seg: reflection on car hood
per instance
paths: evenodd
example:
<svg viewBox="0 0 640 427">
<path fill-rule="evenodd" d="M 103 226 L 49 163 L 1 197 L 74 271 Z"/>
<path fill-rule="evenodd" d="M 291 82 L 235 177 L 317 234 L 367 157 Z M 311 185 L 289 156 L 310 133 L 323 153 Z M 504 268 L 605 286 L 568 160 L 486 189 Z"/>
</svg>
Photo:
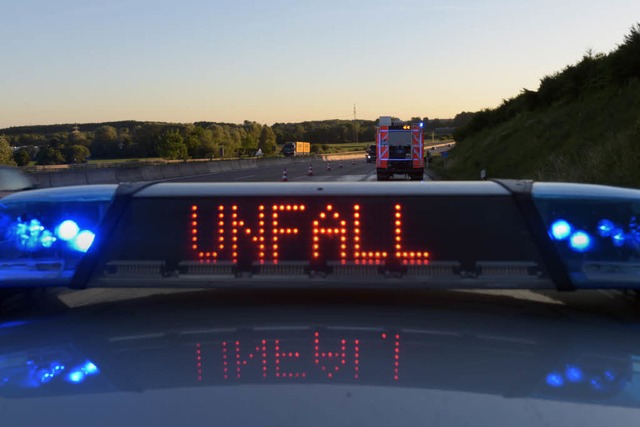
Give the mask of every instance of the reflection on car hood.
<svg viewBox="0 0 640 427">
<path fill-rule="evenodd" d="M 49 418 L 93 424 L 98 413 L 105 424 L 130 423 L 117 409 L 137 413 L 146 423 L 176 425 L 183 416 L 212 417 L 224 424 L 279 421 L 284 425 L 315 425 L 335 421 L 340 426 L 348 419 L 367 419 L 372 425 L 411 424 L 432 420 L 446 425 L 464 420 L 476 424 L 478 412 L 484 422 L 527 425 L 521 411 L 529 411 L 529 421 L 580 419 L 592 423 L 602 411 L 613 411 L 617 417 L 637 416 L 640 405 L 640 341 L 635 328 L 604 320 L 574 316 L 540 303 L 485 305 L 486 299 L 447 292 L 430 292 L 426 303 L 393 307 L 381 305 L 386 296 L 362 304 L 345 297 L 310 305 L 307 297 L 284 301 L 261 295 L 252 300 L 232 294 L 202 292 L 167 295 L 109 304 L 93 305 L 61 312 L 45 318 L 11 319 L 0 325 L 0 403 L 8 419 L 23 419 L 31 425 Z"/>
</svg>

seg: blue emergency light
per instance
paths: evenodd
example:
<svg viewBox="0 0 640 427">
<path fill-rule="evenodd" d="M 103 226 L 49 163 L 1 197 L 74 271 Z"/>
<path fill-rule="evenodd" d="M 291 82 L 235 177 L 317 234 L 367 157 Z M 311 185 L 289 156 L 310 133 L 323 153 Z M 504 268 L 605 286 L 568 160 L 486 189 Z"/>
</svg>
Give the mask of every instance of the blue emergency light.
<svg viewBox="0 0 640 427">
<path fill-rule="evenodd" d="M 0 284 L 11 283 L 20 286 L 37 286 L 53 284 L 68 284 L 84 254 L 88 251 L 95 239 L 95 235 L 116 191 L 117 185 L 99 185 L 83 187 L 67 187 L 18 193 L 0 200 Z"/>
</svg>

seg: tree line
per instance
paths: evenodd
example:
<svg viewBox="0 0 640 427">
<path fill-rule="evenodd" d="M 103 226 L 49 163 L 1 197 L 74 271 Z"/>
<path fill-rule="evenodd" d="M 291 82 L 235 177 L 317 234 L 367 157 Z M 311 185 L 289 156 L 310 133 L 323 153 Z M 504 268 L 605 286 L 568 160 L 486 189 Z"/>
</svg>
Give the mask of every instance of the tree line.
<svg viewBox="0 0 640 427">
<path fill-rule="evenodd" d="M 239 157 L 253 155 L 259 148 L 266 155 L 274 154 L 276 150 L 276 137 L 271 127 L 254 122 L 246 121 L 242 124 L 200 123 L 186 124 L 127 122 L 132 125 L 118 127 L 107 124 L 85 131 L 82 124 L 71 130 L 57 130 L 60 125 L 55 125 L 56 132 L 49 134 L 45 132 L 40 133 L 39 126 L 19 128 L 25 133 L 18 133 L 15 128 L 5 129 L 1 138 L 5 145 L 19 148 L 13 152 L 13 161 L 18 165 L 25 165 L 32 161 L 42 165 L 84 163 L 88 158 L 97 159 L 155 158 L 187 160 L 191 158 L 208 159 L 223 157 Z"/>
<path fill-rule="evenodd" d="M 334 144 L 360 142 L 371 142 L 375 140 L 376 128 L 379 120 L 340 120 L 308 121 L 297 123 L 276 123 L 272 126 L 279 144 L 287 141 L 306 141 L 317 144 L 329 143 Z M 424 122 L 424 130 L 428 133 L 441 128 L 451 128 L 465 124 L 472 113 L 460 113 L 453 119 L 432 119 L 415 116 L 405 120 L 409 122 Z M 315 149 L 322 148 L 317 145 Z"/>
<path fill-rule="evenodd" d="M 360 142 L 364 144 L 375 140 L 377 120 L 338 120 L 308 121 L 297 123 L 276 123 L 271 126 L 248 120 L 241 124 L 210 122 L 198 122 L 191 124 L 183 124 L 127 121 L 98 124 L 26 126 L 8 128 L 0 130 L 0 163 L 9 163 L 24 166 L 33 161 L 40 165 L 85 163 L 88 159 L 166 158 L 178 160 L 254 156 L 259 148 L 265 156 L 277 154 L 277 146 L 289 141 L 307 141 L 312 143 L 312 151 L 318 153 L 329 150 L 328 144 L 335 144 Z M 409 121 L 424 121 L 427 133 L 436 128 L 453 126 L 458 119 L 430 119 L 414 116 Z M 10 147 L 20 147 L 12 153 Z"/>
</svg>

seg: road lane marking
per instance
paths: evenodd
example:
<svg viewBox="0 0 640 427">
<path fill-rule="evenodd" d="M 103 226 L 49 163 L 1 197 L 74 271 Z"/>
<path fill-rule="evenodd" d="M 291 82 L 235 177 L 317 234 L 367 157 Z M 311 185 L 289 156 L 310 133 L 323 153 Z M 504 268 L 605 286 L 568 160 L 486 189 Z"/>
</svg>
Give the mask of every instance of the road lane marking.
<svg viewBox="0 0 640 427">
<path fill-rule="evenodd" d="M 250 178 L 254 177 L 256 175 L 245 175 L 247 176 L 242 176 L 234 178 L 232 179 L 235 180 L 239 180 L 243 179 Z"/>
<path fill-rule="evenodd" d="M 359 181 L 363 180 L 364 175 L 339 175 L 341 176 L 336 176 L 336 181 Z"/>
</svg>

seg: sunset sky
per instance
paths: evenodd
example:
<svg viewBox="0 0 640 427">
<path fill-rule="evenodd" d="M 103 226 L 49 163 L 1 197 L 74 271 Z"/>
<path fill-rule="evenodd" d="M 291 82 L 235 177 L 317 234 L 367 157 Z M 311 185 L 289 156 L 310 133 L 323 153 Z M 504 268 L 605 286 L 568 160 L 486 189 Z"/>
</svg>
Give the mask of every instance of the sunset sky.
<svg viewBox="0 0 640 427">
<path fill-rule="evenodd" d="M 522 88 L 537 89 L 540 78 L 578 61 L 589 48 L 596 52 L 610 52 L 640 18 L 640 1 L 612 0 L 597 3 L 573 0 L 512 1 L 502 0 L 435 0 L 216 1 L 115 0 L 99 2 L 84 0 L 23 0 L 0 2 L 0 128 L 23 125 L 139 120 L 178 122 L 211 121 L 236 123 L 251 119 L 265 124 L 353 117 L 353 105 L 357 104 L 358 118 L 373 119 L 379 116 L 450 118 L 461 112 L 496 106 L 504 99 L 516 95 Z"/>
</svg>

